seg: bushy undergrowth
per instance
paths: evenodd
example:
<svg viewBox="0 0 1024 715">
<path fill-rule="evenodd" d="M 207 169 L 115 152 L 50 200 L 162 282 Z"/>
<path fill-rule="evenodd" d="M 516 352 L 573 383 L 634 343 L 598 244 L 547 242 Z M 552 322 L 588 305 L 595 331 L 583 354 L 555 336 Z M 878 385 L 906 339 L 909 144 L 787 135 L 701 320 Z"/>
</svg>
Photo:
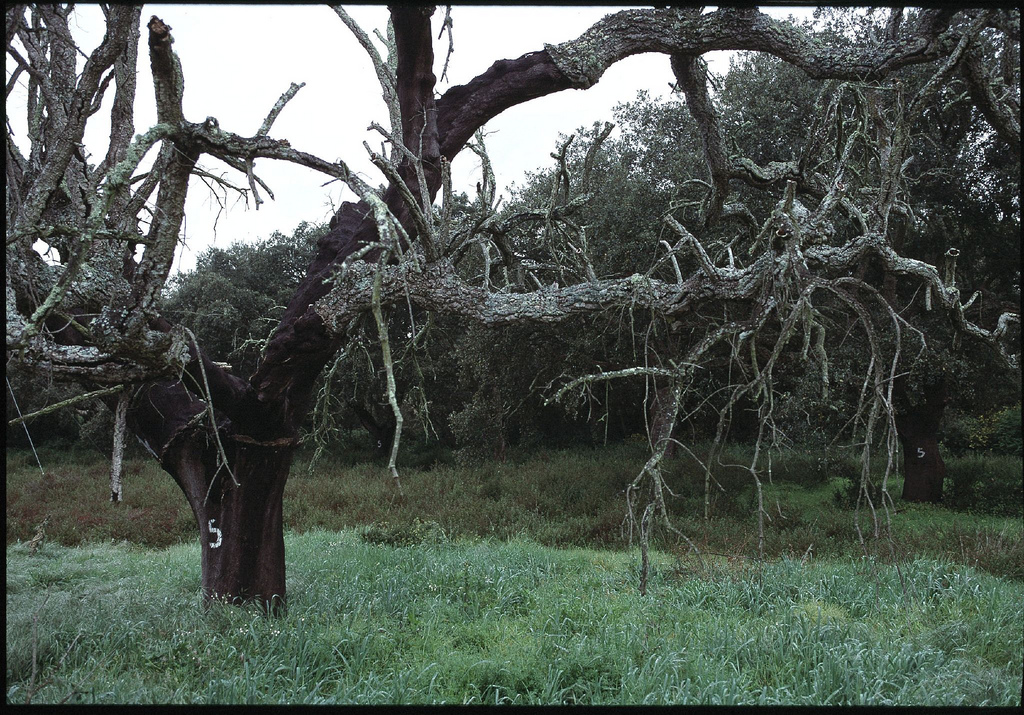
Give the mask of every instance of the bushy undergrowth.
<svg viewBox="0 0 1024 715">
<path fill-rule="evenodd" d="M 603 449 L 541 450 L 501 462 L 455 465 L 436 449 L 410 443 L 402 468 L 404 499 L 397 496 L 381 462 L 355 460 L 370 456 L 356 450 L 320 460 L 310 472 L 308 454 L 300 452 L 285 490 L 284 524 L 297 532 L 368 527 L 365 538 L 378 544 L 405 545 L 463 536 L 507 539 L 522 535 L 544 545 L 627 548 L 630 534 L 624 527 L 626 488 L 647 457 L 644 444 L 621 444 Z M 45 518 L 47 540 L 66 545 L 115 540 L 155 547 L 195 541 L 198 533 L 190 509 L 175 483 L 150 459 L 131 458 L 126 463 L 124 503 L 115 506 L 108 501 L 108 464 L 92 453 L 41 451 L 46 474 L 41 476 L 31 452 L 7 453 L 7 544 L 31 539 Z M 870 512 L 863 506 L 861 529 L 871 543 L 867 548 L 885 558 L 929 555 L 978 566 L 1001 575 L 1024 579 L 1024 538 L 1020 520 L 993 517 L 1020 509 L 1020 459 L 967 456 L 948 458 L 947 500 L 943 507 L 900 503 L 901 480 L 891 476 L 889 490 L 897 505 L 892 520 L 893 549 L 886 538 L 876 542 Z M 766 511 L 765 554 L 799 557 L 809 550 L 819 555 L 863 555 L 852 513 L 861 468 L 855 457 L 836 451 L 817 455 L 792 452 L 773 455 L 770 474 L 762 472 Z M 666 463 L 664 480 L 673 493 L 668 506 L 678 528 L 703 550 L 747 556 L 757 555 L 756 500 L 749 469 L 750 452 L 741 447 L 729 447 L 713 467 L 710 521 L 704 522 L 704 467 L 685 453 Z M 659 544 L 674 549 L 677 539 L 672 533 L 655 532 Z M 972 478 L 970 498 L 958 490 Z M 880 481 L 881 465 L 876 465 L 875 489 Z M 994 487 L 986 474 L 998 474 Z"/>
<path fill-rule="evenodd" d="M 987 414 L 973 416 L 953 411 L 945 418 L 941 433 L 941 441 L 946 448 L 957 454 L 976 453 L 980 450 L 990 453 L 1020 457 L 1024 448 L 1021 431 L 1021 422 L 1022 418 L 1021 405 L 1017 404 L 995 410 Z"/>
<path fill-rule="evenodd" d="M 1024 513 L 1024 480 L 1021 458 L 1007 455 L 988 455 L 967 454 L 947 461 L 944 500 L 953 508 L 991 514 L 1021 517 Z"/>
<path fill-rule="evenodd" d="M 303 534 L 287 533 L 289 608 L 285 616 L 271 620 L 245 608 L 200 605 L 198 544 L 155 550 L 111 544 L 69 548 L 47 543 L 32 557 L 23 545 L 7 547 L 6 695 L 8 703 L 236 703 L 355 703 L 955 705 L 1020 705 L 1024 585 L 943 561 L 915 560 L 897 569 L 866 559 L 756 561 L 705 556 L 704 561 L 654 551 L 647 595 L 638 592 L 635 552 L 547 548 L 528 541 L 444 540 L 398 548 L 367 543 L 354 530 L 338 533 L 313 530 Z"/>
<path fill-rule="evenodd" d="M 6 543 L 32 538 L 39 523 L 46 519 L 46 538 L 69 546 L 88 542 L 116 540 L 149 546 L 166 546 L 197 537 L 195 521 L 180 489 L 153 459 L 128 458 L 124 465 L 125 502 L 115 505 L 109 501 L 109 462 L 92 451 L 42 449 L 38 452 L 46 473 L 41 473 L 31 451 L 6 452 Z"/>
</svg>

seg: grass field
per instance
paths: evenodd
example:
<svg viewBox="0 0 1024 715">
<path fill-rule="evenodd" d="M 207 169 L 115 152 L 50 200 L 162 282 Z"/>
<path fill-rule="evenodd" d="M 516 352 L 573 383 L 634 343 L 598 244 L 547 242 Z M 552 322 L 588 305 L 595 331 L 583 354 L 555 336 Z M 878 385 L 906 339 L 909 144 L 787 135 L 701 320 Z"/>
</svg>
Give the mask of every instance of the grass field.
<svg viewBox="0 0 1024 715">
<path fill-rule="evenodd" d="M 627 444 L 600 451 L 541 451 L 501 464 L 459 466 L 430 454 L 409 453 L 403 475 L 405 499 L 396 499 L 380 464 L 334 458 L 309 469 L 300 454 L 285 493 L 289 613 L 275 620 L 238 607 L 203 607 L 199 591 L 199 547 L 194 519 L 176 485 L 149 460 L 127 460 L 124 504 L 107 502 L 107 463 L 80 453 L 42 450 L 43 476 L 30 453 L 7 454 L 7 701 L 14 703 L 643 703 L 1020 705 L 1024 608 L 1024 527 L 1012 499 L 1020 479 L 1020 459 L 946 460 L 959 485 L 1010 485 L 991 494 L 984 509 L 896 503 L 891 530 L 875 540 L 868 514 L 860 515 L 868 541 L 857 540 L 847 481 L 859 468 L 849 460 L 794 454 L 776 459 L 767 493 L 766 561 L 758 561 L 750 474 L 726 466 L 715 473 L 727 492 L 716 494 L 711 521 L 703 522 L 703 479 L 682 459 L 669 465 L 665 478 L 677 495 L 668 505 L 678 525 L 705 554 L 700 560 L 674 538 L 657 537 L 647 595 L 638 593 L 638 554 L 621 533 L 625 488 L 644 459 L 643 445 Z M 46 539 L 35 556 L 24 543 L 46 518 Z M 739 451 L 722 462 L 743 463 Z"/>
<path fill-rule="evenodd" d="M 647 596 L 638 594 L 634 553 L 587 549 L 553 549 L 525 540 L 448 542 L 441 536 L 414 546 L 390 547 L 368 543 L 355 531 L 335 532 L 287 533 L 289 608 L 285 617 L 271 620 L 243 608 L 215 605 L 205 612 L 198 591 L 199 547 L 193 544 L 154 550 L 107 544 L 70 548 L 46 543 L 34 557 L 23 544 L 7 548 L 7 702 L 144 703 L 451 703 L 1020 705 L 1024 586 L 964 566 L 919 559 L 897 569 L 864 559 L 747 561 L 710 558 L 704 565 L 656 552 Z"/>
<path fill-rule="evenodd" d="M 308 472 L 308 455 L 299 454 L 284 493 L 284 526 L 299 533 L 314 529 L 332 531 L 371 526 L 394 537 L 381 543 L 401 543 L 417 521 L 435 524 L 451 536 L 488 537 L 505 540 L 522 535 L 547 546 L 584 546 L 621 549 L 629 544 L 622 528 L 625 511 L 624 490 L 647 456 L 643 444 L 623 444 L 601 450 L 540 451 L 503 463 L 457 466 L 410 451 L 402 471 L 405 499 L 398 499 L 381 463 L 361 460 L 357 451 L 348 460 L 326 459 Z M 766 524 L 766 556 L 799 558 L 809 551 L 817 557 L 935 558 L 975 566 L 994 574 L 1024 580 L 1024 526 L 1018 512 L 1022 509 L 1020 458 L 962 459 L 969 470 L 1013 487 L 991 492 L 996 513 L 898 502 L 902 481 L 893 478 L 888 489 L 897 497 L 897 508 L 891 515 L 893 542 L 870 540 L 864 547 L 857 540 L 852 508 L 846 497 L 860 469 L 856 461 L 793 453 L 775 458 L 772 483 L 765 483 L 765 503 L 772 520 Z M 93 453 L 47 450 L 39 452 L 47 474 L 41 475 L 31 452 L 7 453 L 6 543 L 30 540 L 45 518 L 47 539 L 66 545 L 121 541 L 152 547 L 198 542 L 198 532 L 191 511 L 175 482 L 148 457 L 125 460 L 125 501 L 117 506 L 108 502 L 108 464 Z M 716 468 L 716 477 L 726 492 L 714 490 L 711 522 L 703 521 L 703 476 L 694 462 L 681 459 L 669 463 L 665 482 L 679 496 L 668 501 L 677 526 L 703 550 L 745 557 L 757 555 L 754 494 L 749 473 L 734 467 Z M 725 464 L 742 464 L 749 456 L 738 450 L 722 455 Z M 865 509 L 861 524 L 870 538 L 874 528 Z M 658 542 L 667 550 L 675 549 L 675 538 Z M 950 472 L 961 469 L 960 460 L 948 459 Z"/>
</svg>

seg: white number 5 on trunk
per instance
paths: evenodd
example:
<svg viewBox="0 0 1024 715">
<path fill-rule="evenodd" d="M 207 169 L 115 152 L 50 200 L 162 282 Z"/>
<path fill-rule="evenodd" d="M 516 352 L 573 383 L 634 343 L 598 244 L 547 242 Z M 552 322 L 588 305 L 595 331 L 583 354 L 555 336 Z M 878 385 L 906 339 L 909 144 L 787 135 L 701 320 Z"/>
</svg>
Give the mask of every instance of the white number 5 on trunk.
<svg viewBox="0 0 1024 715">
<path fill-rule="evenodd" d="M 211 536 L 213 536 L 215 540 L 210 543 L 210 548 L 218 548 L 222 543 L 222 531 L 214 526 L 215 520 L 211 518 L 208 523 L 208 528 L 210 532 Z"/>
</svg>

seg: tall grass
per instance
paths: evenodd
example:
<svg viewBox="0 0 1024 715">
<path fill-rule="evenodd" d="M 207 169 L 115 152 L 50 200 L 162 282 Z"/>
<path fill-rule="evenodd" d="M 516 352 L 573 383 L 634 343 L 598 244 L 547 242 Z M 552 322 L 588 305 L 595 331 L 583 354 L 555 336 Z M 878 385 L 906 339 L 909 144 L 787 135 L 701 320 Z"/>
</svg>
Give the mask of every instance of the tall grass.
<svg viewBox="0 0 1024 715">
<path fill-rule="evenodd" d="M 1024 585 L 946 562 L 920 559 L 896 569 L 864 559 L 751 561 L 709 557 L 702 563 L 656 551 L 646 597 L 638 594 L 635 553 L 584 549 L 555 550 L 526 540 L 447 540 L 441 536 L 407 547 L 378 546 L 361 537 L 361 531 L 287 533 L 289 608 L 284 618 L 268 619 L 242 608 L 215 605 L 204 611 L 198 591 L 199 545 L 184 544 L 158 550 L 111 544 L 70 548 L 46 542 L 34 557 L 21 544 L 7 547 L 6 695 L 9 703 L 347 703 L 1020 705 Z"/>
<path fill-rule="evenodd" d="M 298 533 L 316 529 L 335 531 L 372 525 L 381 543 L 411 543 L 422 537 L 414 529 L 437 529 L 449 535 L 508 539 L 523 535 L 543 545 L 627 548 L 624 490 L 647 456 L 643 444 L 622 444 L 605 449 L 543 450 L 498 463 L 459 466 L 445 462 L 444 455 L 411 446 L 402 474 L 405 498 L 398 499 L 381 462 L 353 461 L 359 451 L 324 459 L 310 473 L 307 454 L 300 453 L 285 490 L 284 523 Z M 48 517 L 47 539 L 67 546 L 115 540 L 153 547 L 195 542 L 198 534 L 191 511 L 175 483 L 150 459 L 126 460 L 125 501 L 117 506 L 108 502 L 108 465 L 95 455 L 41 451 L 46 476 L 41 476 L 30 453 L 7 453 L 7 544 L 32 539 L 38 524 Z M 844 498 L 851 478 L 859 478 L 859 466 L 848 455 L 790 453 L 773 458 L 771 479 L 764 478 L 765 504 L 771 519 L 765 530 L 767 556 L 862 556 L 866 552 L 857 540 L 851 505 Z M 888 490 L 898 498 L 896 512 L 891 514 L 893 541 L 868 543 L 868 553 L 887 559 L 926 556 L 977 566 L 995 574 L 1024 579 L 1024 527 L 1020 519 L 930 505 L 901 504 L 898 500 L 902 482 L 893 478 Z M 713 473 L 725 491 L 715 488 L 711 521 L 703 521 L 703 471 L 695 460 L 682 456 L 667 463 L 665 482 L 676 495 L 668 505 L 676 524 L 701 550 L 747 557 L 756 553 L 752 480 L 743 466 L 750 457 L 741 447 L 730 447 Z M 998 458 L 980 464 L 990 470 L 1010 470 Z M 676 548 L 674 536 L 662 534 L 659 542 L 664 549 Z M 950 459 L 951 471 L 961 463 Z M 874 525 L 862 523 L 870 535 Z"/>
</svg>

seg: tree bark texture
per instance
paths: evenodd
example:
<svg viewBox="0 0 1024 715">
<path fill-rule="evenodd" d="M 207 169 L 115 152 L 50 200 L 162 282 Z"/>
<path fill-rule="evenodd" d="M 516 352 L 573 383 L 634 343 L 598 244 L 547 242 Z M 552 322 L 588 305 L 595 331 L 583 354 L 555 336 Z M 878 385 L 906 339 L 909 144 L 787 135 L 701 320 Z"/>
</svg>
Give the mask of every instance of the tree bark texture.
<svg viewBox="0 0 1024 715">
<path fill-rule="evenodd" d="M 897 433 L 904 453 L 904 483 L 902 498 L 906 501 L 928 502 L 937 503 L 942 500 L 945 465 L 940 453 L 938 442 L 938 432 L 947 400 L 947 391 L 945 382 L 924 386 L 925 401 L 896 414 Z"/>
<path fill-rule="evenodd" d="M 162 449 L 154 453 L 185 494 L 202 537 L 202 589 L 207 600 L 222 599 L 231 602 L 256 602 L 271 612 L 279 613 L 284 606 L 285 582 L 282 500 L 296 442 L 287 438 L 263 443 L 233 432 L 226 420 L 219 420 L 216 436 L 207 421 L 205 407 L 175 383 L 165 382 L 146 385 L 136 395 L 128 420 L 135 434 L 151 436 Z M 223 461 L 217 441 L 218 435 L 228 462 Z"/>
</svg>

